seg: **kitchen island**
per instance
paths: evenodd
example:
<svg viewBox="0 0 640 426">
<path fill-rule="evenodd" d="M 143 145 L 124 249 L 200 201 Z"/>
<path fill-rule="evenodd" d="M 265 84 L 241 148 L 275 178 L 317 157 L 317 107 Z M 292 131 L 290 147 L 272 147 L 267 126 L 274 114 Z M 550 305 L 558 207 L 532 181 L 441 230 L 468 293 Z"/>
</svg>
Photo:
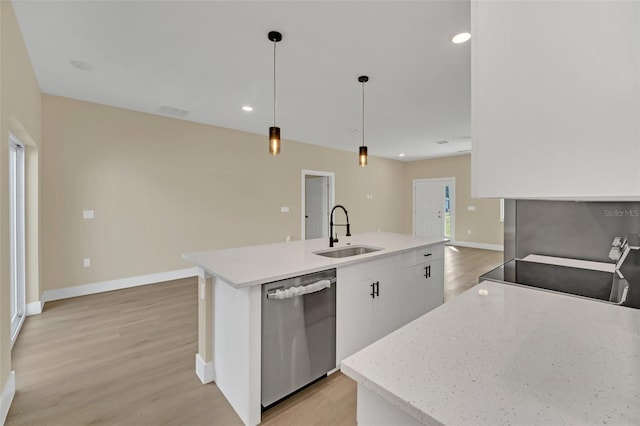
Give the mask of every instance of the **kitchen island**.
<svg viewBox="0 0 640 426">
<path fill-rule="evenodd" d="M 341 367 L 344 373 L 358 382 L 358 425 L 496 425 L 500 424 L 575 425 L 640 425 L 640 310 L 517 286 L 484 281 L 441 307 L 436 309 L 344 360 Z"/>
<path fill-rule="evenodd" d="M 214 381 L 245 424 L 254 425 L 261 421 L 261 334 L 262 284 L 335 268 L 337 273 L 336 294 L 336 368 L 340 365 L 341 360 L 435 307 L 443 303 L 443 239 L 423 238 L 410 235 L 381 232 L 373 232 L 340 238 L 335 248 L 350 246 L 367 246 L 377 251 L 348 257 L 336 258 L 322 256 L 316 253 L 329 249 L 328 239 L 306 240 L 186 254 L 182 256 L 196 265 L 199 271 L 199 345 L 196 357 L 196 373 L 203 383 Z M 370 295 L 372 282 L 379 288 L 379 296 Z"/>
</svg>

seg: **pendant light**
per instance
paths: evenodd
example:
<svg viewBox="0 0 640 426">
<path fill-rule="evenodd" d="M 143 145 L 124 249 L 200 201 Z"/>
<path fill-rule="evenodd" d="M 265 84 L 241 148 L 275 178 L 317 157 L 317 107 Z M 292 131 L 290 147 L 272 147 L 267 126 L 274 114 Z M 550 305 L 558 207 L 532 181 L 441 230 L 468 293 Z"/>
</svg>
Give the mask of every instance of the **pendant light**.
<svg viewBox="0 0 640 426">
<path fill-rule="evenodd" d="M 362 76 L 358 77 L 358 81 L 362 84 L 362 146 L 359 147 L 359 166 L 364 167 L 368 164 L 368 159 L 367 146 L 365 146 L 365 91 L 364 87 L 366 82 L 368 82 L 369 76 Z"/>
<path fill-rule="evenodd" d="M 367 148 L 364 143 L 364 84 L 370 79 L 365 75 L 361 75 L 358 79 L 359 82 L 362 83 L 362 145 L 358 152 L 358 165 L 359 163 L 361 168 L 367 165 Z"/>
<path fill-rule="evenodd" d="M 281 142 L 280 135 L 280 128 L 276 126 L 276 44 L 282 40 L 282 33 L 275 31 L 270 31 L 268 34 L 268 39 L 273 42 L 273 87 L 274 91 L 273 96 L 273 126 L 269 128 L 269 153 L 273 155 L 278 155 L 280 152 L 280 146 Z"/>
</svg>

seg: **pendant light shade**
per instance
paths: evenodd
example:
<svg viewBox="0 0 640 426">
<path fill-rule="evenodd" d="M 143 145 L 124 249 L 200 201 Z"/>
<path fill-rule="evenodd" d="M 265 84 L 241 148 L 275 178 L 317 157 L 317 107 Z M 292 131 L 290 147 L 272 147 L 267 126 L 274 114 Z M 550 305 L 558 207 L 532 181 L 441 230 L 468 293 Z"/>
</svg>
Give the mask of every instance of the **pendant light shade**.
<svg viewBox="0 0 640 426">
<path fill-rule="evenodd" d="M 270 31 L 268 34 L 268 39 L 273 42 L 273 108 L 273 126 L 269 128 L 269 153 L 273 155 L 278 155 L 280 152 L 281 139 L 280 138 L 280 128 L 276 126 L 276 76 L 276 44 L 282 40 L 282 33 L 275 31 Z"/>
<path fill-rule="evenodd" d="M 278 155 L 280 152 L 280 127 L 269 127 L 269 152 L 273 155 Z"/>
<path fill-rule="evenodd" d="M 361 167 L 365 167 L 368 163 L 368 153 L 367 146 L 365 146 L 365 94 L 364 87 L 366 82 L 368 82 L 369 78 L 368 76 L 361 76 L 357 79 L 362 85 L 362 146 L 359 147 L 359 158 L 358 162 Z"/>
<path fill-rule="evenodd" d="M 366 166 L 368 162 L 368 160 L 367 147 L 363 145 L 359 147 L 359 165 L 362 167 Z"/>
</svg>

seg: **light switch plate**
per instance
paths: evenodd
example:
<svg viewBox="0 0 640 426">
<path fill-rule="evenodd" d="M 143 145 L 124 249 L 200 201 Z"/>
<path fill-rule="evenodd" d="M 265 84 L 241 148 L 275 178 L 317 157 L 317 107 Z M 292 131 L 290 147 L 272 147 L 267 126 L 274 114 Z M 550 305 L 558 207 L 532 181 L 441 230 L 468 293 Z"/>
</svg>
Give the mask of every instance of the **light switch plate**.
<svg viewBox="0 0 640 426">
<path fill-rule="evenodd" d="M 94 210 L 83 210 L 83 219 L 94 219 Z"/>
<path fill-rule="evenodd" d="M 288 206 L 284 206 L 282 207 L 281 208 L 281 212 L 284 213 L 289 213 L 289 208 Z"/>
<path fill-rule="evenodd" d="M 91 259 L 89 258 L 84 258 L 83 261 L 83 266 L 86 267 L 90 267 L 91 265 Z"/>
<path fill-rule="evenodd" d="M 474 205 L 469 205 L 468 207 L 467 205 L 467 210 L 470 211 L 476 211 L 476 206 Z"/>
</svg>

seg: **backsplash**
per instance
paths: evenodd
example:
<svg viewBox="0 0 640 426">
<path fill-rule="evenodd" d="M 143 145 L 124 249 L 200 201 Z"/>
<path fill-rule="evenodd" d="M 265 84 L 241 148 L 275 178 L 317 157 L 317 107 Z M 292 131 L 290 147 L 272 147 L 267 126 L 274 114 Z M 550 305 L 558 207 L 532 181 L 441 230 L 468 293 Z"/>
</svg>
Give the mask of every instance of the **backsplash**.
<svg viewBox="0 0 640 426">
<path fill-rule="evenodd" d="M 614 263 L 608 256 L 614 236 L 626 236 L 627 232 L 640 233 L 640 202 L 580 202 L 566 201 L 508 200 L 505 204 L 505 259 L 522 258 L 530 254 L 564 257 Z M 506 232 L 509 227 L 512 232 Z"/>
</svg>

